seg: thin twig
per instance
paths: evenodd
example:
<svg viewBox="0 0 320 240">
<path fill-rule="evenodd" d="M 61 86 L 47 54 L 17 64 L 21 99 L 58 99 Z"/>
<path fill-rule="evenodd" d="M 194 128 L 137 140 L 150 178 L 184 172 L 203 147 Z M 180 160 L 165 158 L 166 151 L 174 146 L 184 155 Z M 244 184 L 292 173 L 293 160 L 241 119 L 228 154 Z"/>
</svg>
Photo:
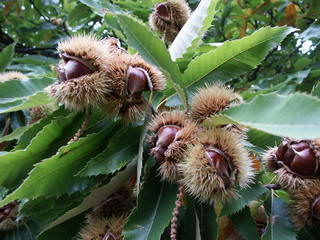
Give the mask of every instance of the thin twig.
<svg viewBox="0 0 320 240">
<path fill-rule="evenodd" d="M 68 145 L 79 140 L 80 136 L 81 137 L 88 126 L 90 118 L 90 116 L 89 112 L 87 112 L 85 118 L 85 119 L 82 124 L 81 126 L 76 133 L 72 139 L 67 143 Z"/>
</svg>

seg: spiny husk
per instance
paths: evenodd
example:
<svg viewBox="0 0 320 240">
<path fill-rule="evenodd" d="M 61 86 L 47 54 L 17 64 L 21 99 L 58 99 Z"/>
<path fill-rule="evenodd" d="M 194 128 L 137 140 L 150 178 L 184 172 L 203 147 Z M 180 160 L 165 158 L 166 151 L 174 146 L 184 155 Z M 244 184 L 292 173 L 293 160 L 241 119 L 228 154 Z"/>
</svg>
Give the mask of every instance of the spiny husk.
<svg viewBox="0 0 320 240">
<path fill-rule="evenodd" d="M 128 54 L 122 54 L 115 58 L 109 62 L 106 72 L 107 77 L 106 78 L 107 82 L 111 84 L 108 87 L 110 94 L 107 94 L 104 96 L 107 103 L 101 108 L 109 115 L 115 115 L 119 114 L 122 115 L 123 119 L 128 122 L 136 120 L 142 117 L 147 104 L 142 95 L 143 94 L 135 94 L 131 96 L 128 95 L 126 84 L 128 73 L 129 68 L 139 68 L 144 70 L 148 74 L 149 84 L 149 90 L 156 91 L 160 91 L 164 89 L 166 80 L 163 74 L 155 67 L 145 62 L 140 56 L 136 55 L 132 56 Z"/>
<path fill-rule="evenodd" d="M 112 216 L 114 217 L 104 218 L 104 217 L 92 219 L 92 217 L 89 221 L 87 218 L 86 224 L 81 230 L 78 235 L 78 240 L 103 240 L 107 239 L 118 240 L 122 240 L 123 238 L 122 231 L 127 218 L 127 216 L 120 216 L 116 217 Z M 109 238 L 105 237 L 109 236 Z"/>
<path fill-rule="evenodd" d="M 128 52 L 123 48 L 122 49 L 121 44 L 119 40 L 119 39 L 110 37 L 112 38 L 103 39 L 103 40 L 105 44 L 105 48 L 107 51 L 108 52 L 112 54 L 119 55 L 126 53 Z"/>
<path fill-rule="evenodd" d="M 315 199 L 319 196 L 320 196 L 320 184 L 318 183 L 319 184 L 314 184 L 309 186 L 306 188 L 298 189 L 290 192 L 293 199 L 289 207 L 290 213 L 291 216 L 294 224 L 297 229 L 301 229 L 307 225 L 311 225 L 314 221 L 312 215 L 312 205 Z"/>
<path fill-rule="evenodd" d="M 211 86 L 207 86 L 204 88 L 200 88 L 194 96 L 192 101 L 191 108 L 191 115 L 194 120 L 200 123 L 215 114 L 226 109 L 226 108 L 237 105 L 243 102 L 242 97 L 238 94 L 233 91 L 234 90 L 221 85 L 216 84 Z"/>
<path fill-rule="evenodd" d="M 78 235 L 78 240 L 105 240 L 107 235 L 111 237 L 107 239 L 123 240 L 122 232 L 123 227 L 126 222 L 128 216 L 135 205 L 135 198 L 133 194 L 134 186 L 129 183 L 124 186 L 103 201 L 97 206 L 93 210 L 93 211 L 86 216 L 85 226 L 81 229 Z"/>
<path fill-rule="evenodd" d="M 175 38 L 179 32 L 190 16 L 191 15 L 191 11 L 187 3 L 183 0 L 167 0 L 166 2 L 170 10 L 170 20 L 168 21 L 163 20 L 155 11 L 149 16 L 149 23 L 151 27 L 153 30 L 158 32 L 163 35 L 164 41 L 168 44 L 172 43 Z"/>
<path fill-rule="evenodd" d="M 81 111 L 88 108 L 95 108 L 107 103 L 106 95 L 110 93 L 110 89 L 111 83 L 107 76 L 106 70 L 107 64 L 114 55 L 111 50 L 107 50 L 108 43 L 111 47 L 113 40 L 100 40 L 91 35 L 80 35 L 68 39 L 59 43 L 58 48 L 59 53 L 63 55 L 64 54 L 81 59 L 91 64 L 96 69 L 93 73 L 84 75 L 83 76 L 65 81 L 59 81 L 46 88 L 50 95 L 55 98 L 59 102 L 65 104 L 66 108 L 76 111 Z"/>
<path fill-rule="evenodd" d="M 96 108 L 100 106 L 103 106 L 108 103 L 108 99 L 106 99 L 106 95 L 109 95 L 111 91 L 110 90 L 111 82 L 107 78 L 106 72 L 100 71 L 102 72 L 96 72 L 63 82 L 57 82 L 53 84 L 46 88 L 50 95 L 56 99 L 59 103 L 64 103 L 66 108 L 76 111 L 81 111 L 87 108 Z"/>
<path fill-rule="evenodd" d="M 301 175 L 296 174 L 292 171 L 287 166 L 279 164 L 277 160 L 276 154 L 278 147 L 273 147 L 275 148 L 271 148 L 264 154 L 263 159 L 264 163 L 265 161 L 266 168 L 267 170 L 276 174 L 277 180 L 276 178 L 277 183 L 282 187 L 280 188 L 290 191 L 295 191 L 298 189 L 309 189 L 310 187 L 311 186 L 316 185 L 320 185 L 320 179 L 315 177 L 299 176 Z"/>
<path fill-rule="evenodd" d="M 0 231 L 8 231 L 17 228 L 19 226 L 19 222 L 17 220 L 18 213 L 18 209 L 19 207 L 17 203 L 13 203 L 15 204 L 15 206 L 11 211 L 9 215 L 3 220 L 0 223 Z"/>
<path fill-rule="evenodd" d="M 108 46 L 113 48 L 114 46 L 113 40 L 108 41 L 107 39 L 101 40 L 92 35 L 79 35 L 67 39 L 59 43 L 57 49 L 60 54 L 66 54 L 83 59 L 90 62 L 94 66 L 101 70 L 105 70 L 105 65 L 113 56 L 113 51 L 107 48 Z"/>
<path fill-rule="evenodd" d="M 14 71 L 10 71 L 6 72 L 0 73 L 0 82 L 5 82 L 11 80 L 22 80 L 27 79 L 27 76 L 26 76 L 20 72 Z"/>
<path fill-rule="evenodd" d="M 149 127 L 150 135 L 148 141 L 151 147 L 152 148 L 156 146 L 157 134 L 160 128 L 167 125 L 173 125 L 178 126 L 182 129 L 177 133 L 176 139 L 178 140 L 170 144 L 168 148 L 164 154 L 166 159 L 160 164 L 159 170 L 162 180 L 175 181 L 179 178 L 177 169 L 177 165 L 184 157 L 189 144 L 194 144 L 197 140 L 197 134 L 198 128 L 195 123 L 189 120 L 185 114 L 185 113 L 177 111 L 172 112 L 163 112 L 154 118 Z"/>
<path fill-rule="evenodd" d="M 134 186 L 125 185 L 103 201 L 94 208 L 91 213 L 87 215 L 87 218 L 99 218 L 103 217 L 108 218 L 114 216 L 122 216 L 127 214 L 128 215 L 131 210 L 135 205 Z"/>
<path fill-rule="evenodd" d="M 180 173 L 183 177 L 181 182 L 185 187 L 186 191 L 203 202 L 213 203 L 214 200 L 218 200 L 222 201 L 228 199 L 233 198 L 237 196 L 236 185 L 239 185 L 241 189 L 247 187 L 252 181 L 253 176 L 254 176 L 253 163 L 246 150 L 241 142 L 241 138 L 236 134 L 234 134 L 224 129 L 214 128 L 204 129 L 199 133 L 200 141 L 193 146 L 190 146 L 187 156 L 182 163 L 178 165 Z M 215 168 L 209 164 L 205 152 L 205 145 L 215 146 L 226 154 L 230 159 L 233 168 L 227 185 L 224 180 Z"/>
</svg>

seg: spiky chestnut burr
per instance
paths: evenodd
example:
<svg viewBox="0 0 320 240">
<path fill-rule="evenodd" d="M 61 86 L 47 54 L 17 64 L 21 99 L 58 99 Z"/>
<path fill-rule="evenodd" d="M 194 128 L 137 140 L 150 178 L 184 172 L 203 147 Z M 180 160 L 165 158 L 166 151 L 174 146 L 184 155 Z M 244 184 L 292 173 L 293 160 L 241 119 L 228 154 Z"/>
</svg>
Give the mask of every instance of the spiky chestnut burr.
<svg viewBox="0 0 320 240">
<path fill-rule="evenodd" d="M 254 175 L 253 171 L 253 163 L 242 143 L 240 136 L 224 129 L 218 128 L 211 128 L 207 129 L 203 128 L 199 133 L 199 142 L 189 148 L 188 152 L 183 162 L 178 165 L 182 178 L 180 182 L 183 184 L 187 192 L 201 201 L 212 204 L 214 200 L 218 200 L 222 201 L 237 196 L 236 186 L 239 185 L 241 189 L 247 187 L 251 182 Z"/>
<path fill-rule="evenodd" d="M 122 233 L 123 227 L 126 222 L 128 216 L 135 205 L 135 199 L 133 195 L 133 186 L 127 184 L 114 193 L 103 201 L 97 206 L 93 210 L 93 211 L 86 216 L 85 226 L 81 230 L 78 235 L 78 240 L 104 240 L 108 239 L 113 240 L 118 240 L 123 239 Z"/>
<path fill-rule="evenodd" d="M 290 191 L 292 198 L 289 208 L 294 224 L 297 229 L 301 229 L 307 225 L 311 225 L 315 223 L 320 223 L 320 186 L 318 183 L 317 185 L 313 185 L 309 187 Z"/>
<path fill-rule="evenodd" d="M 189 120 L 185 114 L 185 113 L 177 111 L 172 112 L 164 112 L 155 117 L 149 127 L 150 132 L 150 136 L 148 141 L 151 148 L 150 155 L 154 157 L 156 161 L 160 164 L 159 170 L 162 180 L 175 181 L 178 179 L 178 175 L 177 164 L 184 158 L 187 147 L 191 144 L 194 144 L 197 138 L 197 128 L 196 124 Z"/>
<path fill-rule="evenodd" d="M 13 202 L 11 203 L 10 203 L 1 208 L 0 209 L 0 231 L 7 231 L 13 229 L 18 226 L 18 222 L 16 220 L 18 213 L 18 204 L 17 202 Z"/>
<path fill-rule="evenodd" d="M 267 151 L 264 157 L 266 164 L 267 170 L 273 171 L 277 174 L 278 182 L 282 188 L 289 190 L 293 190 L 310 185 L 320 184 L 320 179 L 319 181 L 320 173 L 319 165 L 320 163 L 320 147 L 315 141 L 307 140 L 294 140 L 286 138 L 280 145 Z"/>
<path fill-rule="evenodd" d="M 238 105 L 243 102 L 242 97 L 231 89 L 226 87 L 222 85 L 214 84 L 216 85 L 207 86 L 204 88 L 200 88 L 194 96 L 192 101 L 191 108 L 191 117 L 196 121 L 200 123 L 217 113 L 222 111 L 232 106 Z"/>
<path fill-rule="evenodd" d="M 106 65 L 115 54 L 111 50 L 106 48 L 108 45 L 105 40 L 99 40 L 91 35 L 73 37 L 59 43 L 58 50 L 61 60 L 57 67 L 59 79 L 58 81 L 47 88 L 48 93 L 59 102 L 64 103 L 66 107 L 72 110 L 79 111 L 94 107 L 98 107 L 107 103 L 105 95 L 109 93 L 109 86 L 110 84 L 107 79 L 107 75 L 105 71 L 107 67 Z"/>
<path fill-rule="evenodd" d="M 26 78 L 28 77 L 23 74 L 19 72 L 13 71 L 7 71 L 9 72 L 0 73 L 0 82 L 5 82 L 11 80 L 21 80 L 28 79 Z"/>
<path fill-rule="evenodd" d="M 162 91 L 165 87 L 165 78 L 161 71 L 160 71 L 155 67 L 146 63 L 141 57 L 137 55 L 122 54 L 109 62 L 108 67 L 106 71 L 107 75 L 107 80 L 110 84 L 109 89 L 110 94 L 106 94 L 105 97 L 108 103 L 101 108 L 110 115 L 115 115 L 119 114 L 127 121 L 132 121 L 142 116 L 146 107 L 147 103 L 143 97 L 142 93 L 145 91 Z"/>
<path fill-rule="evenodd" d="M 164 40 L 167 44 L 171 44 L 183 26 L 191 15 L 191 11 L 187 3 L 183 0 L 168 0 L 165 2 L 163 2 L 156 5 L 154 10 L 149 17 L 149 23 L 152 29 L 158 32 L 162 35 Z"/>
<path fill-rule="evenodd" d="M 103 217 L 92 220 L 86 224 L 84 228 L 82 228 L 78 235 L 78 240 L 122 240 L 123 238 L 122 231 L 127 218 L 127 216 L 120 216 L 118 217 L 113 217 L 105 218 Z"/>
</svg>

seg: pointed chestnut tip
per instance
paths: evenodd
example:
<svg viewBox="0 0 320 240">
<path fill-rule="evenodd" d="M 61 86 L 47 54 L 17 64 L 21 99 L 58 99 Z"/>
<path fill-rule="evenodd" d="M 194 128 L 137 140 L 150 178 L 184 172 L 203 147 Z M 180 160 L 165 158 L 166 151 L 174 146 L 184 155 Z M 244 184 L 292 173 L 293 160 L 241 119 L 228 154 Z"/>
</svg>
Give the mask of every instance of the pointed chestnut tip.
<svg viewBox="0 0 320 240">
<path fill-rule="evenodd" d="M 312 205 L 312 216 L 317 219 L 320 220 L 320 196 L 318 196 L 314 201 Z"/>
<path fill-rule="evenodd" d="M 129 67 L 127 75 L 127 89 L 129 94 L 132 95 L 136 93 L 140 93 L 148 89 L 148 80 L 146 75 L 147 73 L 142 70 L 143 69 L 137 68 Z"/>
<path fill-rule="evenodd" d="M 156 12 L 159 17 L 165 20 L 169 21 L 170 19 L 170 9 L 167 3 L 161 3 L 156 6 Z"/>
<path fill-rule="evenodd" d="M 157 137 L 156 147 L 154 147 L 151 151 L 152 154 L 155 159 L 160 163 L 164 162 L 165 156 L 164 154 L 167 149 L 168 149 L 169 145 L 173 143 L 175 141 L 177 133 L 179 132 L 181 128 L 179 126 L 173 125 L 165 125 L 167 126 L 163 126 L 158 130 Z"/>
</svg>

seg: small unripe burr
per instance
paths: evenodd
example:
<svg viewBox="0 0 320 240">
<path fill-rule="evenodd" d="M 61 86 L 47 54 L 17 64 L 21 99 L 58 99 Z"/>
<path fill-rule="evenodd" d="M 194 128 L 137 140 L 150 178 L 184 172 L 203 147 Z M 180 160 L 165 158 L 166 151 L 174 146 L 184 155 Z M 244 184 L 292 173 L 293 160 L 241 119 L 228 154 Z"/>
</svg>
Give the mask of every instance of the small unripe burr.
<svg viewBox="0 0 320 240">
<path fill-rule="evenodd" d="M 164 40 L 167 44 L 171 44 L 174 40 L 177 35 L 187 21 L 191 14 L 191 11 L 187 3 L 183 0 L 167 0 L 167 1 L 157 4 L 153 12 L 149 17 L 149 23 L 151 28 L 155 31 L 159 32 L 162 36 Z"/>
<path fill-rule="evenodd" d="M 204 88 L 200 88 L 194 96 L 192 101 L 191 108 L 191 117 L 196 121 L 200 123 L 218 113 L 230 107 L 235 106 L 243 102 L 242 97 L 231 89 L 219 84 L 214 84 L 216 85 L 207 86 Z"/>
<path fill-rule="evenodd" d="M 161 176 L 163 180 L 174 181 L 178 180 L 178 175 L 177 164 L 184 158 L 186 150 L 189 144 L 193 144 L 196 140 L 197 128 L 196 124 L 189 120 L 186 115 L 182 112 L 174 111 L 176 112 L 164 112 L 155 117 L 149 127 L 150 135 L 148 142 L 151 148 L 150 153 L 154 158 L 160 165 L 159 170 Z"/>
<path fill-rule="evenodd" d="M 264 157 L 268 170 L 273 171 L 277 174 L 278 181 L 282 188 L 287 189 L 297 189 L 313 183 L 311 182 L 315 181 L 319 181 L 320 171 L 319 172 L 320 157 L 319 159 L 320 148 L 314 141 L 308 140 L 300 140 L 284 139 L 282 143 L 277 147 L 271 149 L 266 153 Z"/>
<path fill-rule="evenodd" d="M 198 134 L 199 138 L 198 142 L 190 146 L 184 159 L 178 166 L 182 178 L 180 182 L 182 183 L 188 193 L 197 198 L 202 202 L 213 203 L 214 200 L 223 201 L 237 196 L 236 186 L 239 185 L 241 189 L 247 187 L 252 182 L 253 174 L 254 176 L 253 162 L 244 146 L 243 146 L 241 137 L 225 129 L 217 128 L 203 128 Z"/>
</svg>

